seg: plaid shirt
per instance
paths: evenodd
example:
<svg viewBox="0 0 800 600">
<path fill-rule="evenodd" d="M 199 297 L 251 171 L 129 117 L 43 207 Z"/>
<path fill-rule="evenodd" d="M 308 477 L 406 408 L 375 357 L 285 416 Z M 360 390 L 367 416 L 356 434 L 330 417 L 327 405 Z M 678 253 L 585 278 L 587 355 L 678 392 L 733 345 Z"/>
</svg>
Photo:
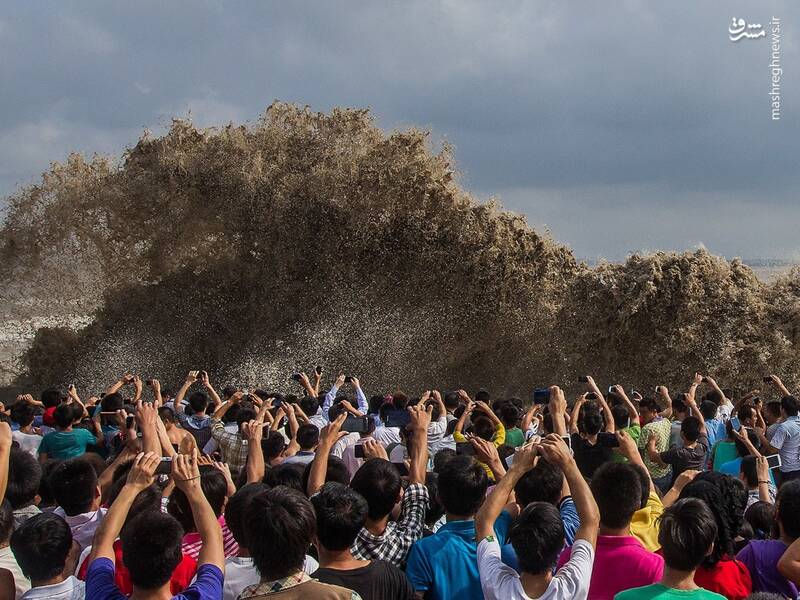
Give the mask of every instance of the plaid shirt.
<svg viewBox="0 0 800 600">
<path fill-rule="evenodd" d="M 408 486 L 404 494 L 401 507 L 401 514 L 398 521 L 388 523 L 383 534 L 376 537 L 365 528 L 361 529 L 351 549 L 353 556 L 358 559 L 367 560 L 384 560 L 392 563 L 399 568 L 403 567 L 412 545 L 422 537 L 425 517 L 429 501 L 428 490 L 424 484 L 415 483 Z"/>
<path fill-rule="evenodd" d="M 211 432 L 213 438 L 218 443 L 223 462 L 227 463 L 232 473 L 239 473 L 243 469 L 247 459 L 248 451 L 247 440 L 243 439 L 239 432 L 233 433 L 226 431 L 223 423 L 219 420 L 214 420 Z"/>
<path fill-rule="evenodd" d="M 287 590 L 310 581 L 315 581 L 304 572 L 299 570 L 299 572 L 284 578 L 272 581 L 264 582 L 246 587 L 239 596 L 239 600 L 243 600 L 251 598 L 261 598 Z M 361 600 L 359 594 L 354 591 L 350 591 L 350 600 Z"/>
</svg>

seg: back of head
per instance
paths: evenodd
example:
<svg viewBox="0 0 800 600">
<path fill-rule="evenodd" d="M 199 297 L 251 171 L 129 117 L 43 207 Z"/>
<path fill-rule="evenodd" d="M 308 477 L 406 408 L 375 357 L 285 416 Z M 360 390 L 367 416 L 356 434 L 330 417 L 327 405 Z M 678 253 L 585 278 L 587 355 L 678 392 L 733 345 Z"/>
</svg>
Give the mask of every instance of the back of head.
<svg viewBox="0 0 800 600">
<path fill-rule="evenodd" d="M 771 401 L 766 404 L 765 408 L 767 412 L 771 414 L 773 418 L 779 418 L 781 415 L 781 402 L 777 401 Z"/>
<path fill-rule="evenodd" d="M 222 514 L 227 492 L 227 484 L 224 474 L 212 467 L 200 467 L 200 478 L 201 488 L 214 513 L 218 517 Z M 191 532 L 196 530 L 194 519 L 188 499 L 181 489 L 174 489 L 169 498 L 167 505 L 168 513 L 176 518 L 186 532 Z"/>
<path fill-rule="evenodd" d="M 742 422 L 755 422 L 757 415 L 757 411 L 752 405 L 748 404 L 742 404 L 737 411 L 737 418 Z"/>
<path fill-rule="evenodd" d="M 444 394 L 443 401 L 446 409 L 451 412 L 455 410 L 459 406 L 460 402 L 460 397 L 457 391 L 451 391 Z"/>
<path fill-rule="evenodd" d="M 305 414 L 310 417 L 315 415 L 319 409 L 319 403 L 318 399 L 312 396 L 306 396 L 301 398 L 299 402 L 300 407 Z"/>
<path fill-rule="evenodd" d="M 355 490 L 339 483 L 331 482 L 324 485 L 318 494 L 314 495 L 311 500 L 316 516 L 317 537 L 323 548 L 332 551 L 340 551 L 349 548 L 354 542 L 365 522 L 368 509 L 366 500 Z"/>
<path fill-rule="evenodd" d="M 65 429 L 72 425 L 75 415 L 73 408 L 70 404 L 59 404 L 53 413 L 53 418 L 58 428 Z"/>
<path fill-rule="evenodd" d="M 245 521 L 249 529 L 250 553 L 262 580 L 270 581 L 284 578 L 302 570 L 306 552 L 316 532 L 316 518 L 314 510 L 309 500 L 299 492 L 280 486 L 254 497 L 245 513 Z"/>
<path fill-rule="evenodd" d="M 118 392 L 107 394 L 101 399 L 101 410 L 104 412 L 113 412 L 122 409 L 124 404 L 124 397 Z"/>
<path fill-rule="evenodd" d="M 248 528 L 244 518 L 253 498 L 269 489 L 264 483 L 251 483 L 244 486 L 231 496 L 226 507 L 226 523 L 233 536 L 240 548 L 249 548 L 247 532 Z"/>
<path fill-rule="evenodd" d="M 479 389 L 476 393 L 474 398 L 475 402 L 483 402 L 489 404 L 490 402 L 490 395 L 488 391 L 484 389 Z"/>
<path fill-rule="evenodd" d="M 510 529 L 509 535 L 511 543 L 516 553 L 521 571 L 525 573 L 540 574 L 551 571 L 556 564 L 558 557 L 563 549 L 565 541 L 565 531 L 559 510 L 549 502 L 534 502 L 527 505 Z"/>
<path fill-rule="evenodd" d="M 286 446 L 285 439 L 281 433 L 277 431 L 271 431 L 266 435 L 264 437 L 261 443 L 265 461 L 273 460 L 282 454 Z"/>
<path fill-rule="evenodd" d="M 175 423 L 176 419 L 174 411 L 171 407 L 163 406 L 158 408 L 158 414 L 162 421 L 166 423 Z"/>
<path fill-rule="evenodd" d="M 484 499 L 488 485 L 488 478 L 484 470 L 472 456 L 459 455 L 448 462 L 439 473 L 438 483 L 440 500 L 447 513 L 453 515 L 461 517 L 468 517 L 474 515 L 480 507 Z"/>
<path fill-rule="evenodd" d="M 243 423 L 246 423 L 250 421 L 255 419 L 257 415 L 255 410 L 253 408 L 245 407 L 240 406 L 235 418 L 235 421 L 240 430 Z"/>
<path fill-rule="evenodd" d="M 433 471 L 438 474 L 447 462 L 456 456 L 456 451 L 451 448 L 441 448 L 435 455 L 433 461 Z"/>
<path fill-rule="evenodd" d="M 748 488 L 755 488 L 758 484 L 757 465 L 756 458 L 748 453 L 749 454 L 743 456 L 740 465 L 740 473 L 743 475 Z"/>
<path fill-rule="evenodd" d="M 769 539 L 774 529 L 775 521 L 775 508 L 771 503 L 760 501 L 756 501 L 745 512 L 744 516 L 746 524 L 749 524 L 753 534 L 756 539 Z"/>
<path fill-rule="evenodd" d="M 703 396 L 703 400 L 711 402 L 717 405 L 717 406 L 721 403 L 722 399 L 722 395 L 716 390 L 711 389 Z M 734 396 L 727 396 L 732 398 Z"/>
<path fill-rule="evenodd" d="M 591 482 L 591 489 L 599 509 L 601 524 L 611 529 L 622 529 L 629 525 L 634 513 L 640 508 L 642 494 L 640 476 L 631 464 L 614 462 L 603 464 L 596 472 Z"/>
<path fill-rule="evenodd" d="M 520 506 L 524 507 L 533 502 L 546 502 L 557 506 L 562 494 L 564 475 L 560 468 L 540 458 L 535 467 L 524 474 L 514 486 L 516 499 Z"/>
<path fill-rule="evenodd" d="M 319 430 L 314 424 L 307 423 L 299 427 L 297 431 L 296 438 L 297 442 L 302 450 L 309 451 L 316 447 L 319 441 Z"/>
<path fill-rule="evenodd" d="M 62 403 L 66 399 L 66 395 L 59 389 L 55 387 L 51 387 L 42 391 L 40 397 L 41 401 L 45 408 L 50 408 L 55 407 Z"/>
<path fill-rule="evenodd" d="M 10 448 L 8 481 L 5 498 L 10 502 L 14 510 L 24 507 L 33 503 L 38 491 L 41 478 L 41 466 L 31 454 L 19 448 Z"/>
<path fill-rule="evenodd" d="M 296 463 L 282 463 L 271 469 L 267 470 L 263 479 L 263 483 L 271 487 L 282 485 L 305 493 L 305 489 L 303 486 L 303 478 L 306 465 L 294 462 Z"/>
<path fill-rule="evenodd" d="M 514 428 L 517 426 L 520 415 L 519 409 L 511 402 L 506 402 L 501 406 L 500 413 L 500 417 L 505 428 L 509 429 Z"/>
<path fill-rule="evenodd" d="M 11 419 L 21 427 L 27 427 L 34 421 L 34 411 L 32 406 L 26 402 L 20 401 L 13 406 L 11 410 Z"/>
<path fill-rule="evenodd" d="M 603 427 L 603 419 L 597 407 L 584 405 L 585 407 L 581 414 L 580 421 L 581 430 L 588 435 L 594 435 L 600 432 Z"/>
<path fill-rule="evenodd" d="M 703 500 L 687 498 L 678 501 L 670 507 L 666 509 L 661 518 L 660 529 L 658 538 L 666 565 L 673 569 L 684 571 L 692 571 L 701 565 L 709 553 L 717 535 L 717 525 L 713 514 Z"/>
<path fill-rule="evenodd" d="M 73 516 L 89 512 L 96 497 L 98 477 L 95 470 L 89 461 L 79 457 L 65 461 L 55 468 L 50 477 L 49 481 L 50 489 L 56 502 L 65 512 L 67 516 Z"/>
<path fill-rule="evenodd" d="M 626 407 L 621 404 L 617 404 L 611 408 L 611 410 L 616 429 L 619 430 L 627 427 L 629 423 L 630 415 Z"/>
<path fill-rule="evenodd" d="M 182 561 L 182 540 L 184 532 L 179 522 L 173 517 L 160 511 L 145 511 L 138 515 L 123 530 L 121 535 L 123 562 L 130 573 L 131 582 L 135 587 L 147 590 L 155 590 L 168 582 L 173 572 Z"/>
<path fill-rule="evenodd" d="M 70 528 L 62 518 L 52 513 L 41 513 L 28 519 L 14 531 L 11 537 L 10 545 L 17 562 L 25 576 L 33 582 L 40 582 L 47 581 L 59 576 L 64 570 L 66 561 L 72 546 L 72 536 Z"/>
<path fill-rule="evenodd" d="M 785 535 L 793 539 L 800 537 L 800 480 L 793 480 L 784 483 L 779 490 L 776 502 L 777 511 L 776 518 Z"/>
<path fill-rule="evenodd" d="M 703 418 L 707 421 L 715 418 L 718 410 L 718 405 L 713 402 L 708 400 L 704 400 L 700 405 L 699 408 Z"/>
<path fill-rule="evenodd" d="M 745 458 L 749 457 L 753 458 L 750 454 L 749 448 L 741 441 L 737 438 L 734 437 L 734 442 L 738 456 Z M 743 431 L 747 436 L 752 445 L 757 449 L 761 448 L 761 443 L 755 431 L 748 428 L 744 428 Z M 730 436 L 733 436 L 732 432 Z"/>
<path fill-rule="evenodd" d="M 487 441 L 491 441 L 495 434 L 496 428 L 492 421 L 487 416 L 480 415 L 472 419 L 472 430 L 473 434 Z"/>
<path fill-rule="evenodd" d="M 686 403 L 687 395 L 684 393 L 679 393 L 672 401 L 672 408 L 673 414 L 678 413 L 682 415 L 688 413 L 688 406 Z"/>
<path fill-rule="evenodd" d="M 396 410 L 405 410 L 408 404 L 409 400 L 408 396 L 400 391 L 398 391 L 392 394 L 392 402 Z"/>
<path fill-rule="evenodd" d="M 346 485 L 350 483 L 350 473 L 348 467 L 341 458 L 331 455 L 328 460 L 328 464 L 326 473 L 325 482 L 334 481 Z M 313 463 L 309 463 L 304 467 L 303 478 L 303 491 L 307 490 L 310 473 Z"/>
<path fill-rule="evenodd" d="M 694 442 L 698 440 L 700 433 L 701 421 L 696 417 L 692 416 L 688 416 L 681 422 L 681 433 L 688 442 Z"/>
<path fill-rule="evenodd" d="M 193 413 L 200 413 L 206 410 L 209 402 L 209 399 L 206 393 L 202 391 L 197 391 L 192 393 L 188 400 L 190 406 L 191 406 Z"/>
<path fill-rule="evenodd" d="M 796 416 L 800 407 L 797 399 L 793 396 L 784 396 L 781 400 L 781 407 L 783 411 L 788 416 Z"/>
<path fill-rule="evenodd" d="M 14 528 L 13 509 L 10 503 L 7 499 L 3 499 L 0 503 L 0 548 L 8 543 Z"/>
<path fill-rule="evenodd" d="M 401 486 L 401 477 L 396 467 L 388 461 L 380 459 L 374 459 L 365 462 L 354 475 L 350 485 L 353 489 L 365 499 L 368 506 L 368 517 L 373 520 L 380 520 L 391 512 L 399 497 Z"/>
</svg>

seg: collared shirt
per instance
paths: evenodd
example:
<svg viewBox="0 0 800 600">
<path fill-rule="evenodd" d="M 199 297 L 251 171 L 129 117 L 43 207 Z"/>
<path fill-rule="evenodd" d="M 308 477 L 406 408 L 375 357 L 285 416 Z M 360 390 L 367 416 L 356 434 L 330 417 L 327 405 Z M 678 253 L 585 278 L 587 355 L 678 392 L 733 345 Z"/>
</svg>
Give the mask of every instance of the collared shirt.
<svg viewBox="0 0 800 600">
<path fill-rule="evenodd" d="M 233 557 L 227 558 L 225 562 L 225 572 L 223 590 L 223 600 L 236 600 L 244 589 L 259 584 L 260 578 L 252 557 L 238 557 Z M 319 563 L 313 558 L 307 555 L 304 562 L 303 571 L 309 575 L 314 572 L 319 568 Z"/>
<path fill-rule="evenodd" d="M 245 600 L 249 598 L 256 598 L 279 593 L 296 587 L 305 584 L 318 582 L 309 577 L 305 572 L 301 571 L 287 577 L 273 581 L 262 582 L 248 587 L 240 594 L 239 600 Z M 361 598 L 356 592 L 350 591 L 350 600 L 361 600 Z M 335 586 L 325 586 L 337 590 L 344 590 Z"/>
<path fill-rule="evenodd" d="M 16 598 L 19 599 L 23 593 L 29 590 L 31 586 L 30 580 L 26 578 L 18 564 L 14 554 L 11 550 L 10 546 L 6 546 L 0 549 L 0 568 L 8 569 L 13 575 L 16 591 Z"/>
<path fill-rule="evenodd" d="M 800 470 L 800 417 L 796 416 L 790 416 L 785 419 L 776 429 L 770 444 L 779 451 L 782 463 L 780 469 L 784 473 Z"/>
<path fill-rule="evenodd" d="M 181 411 L 175 411 L 175 415 L 178 419 L 182 427 L 195 437 L 198 448 L 202 449 L 211 437 L 211 427 L 213 419 L 207 415 L 200 417 L 193 415 L 186 415 L 182 409 Z"/>
<path fill-rule="evenodd" d="M 74 540 L 78 542 L 81 550 L 92 544 L 92 542 L 95 532 L 100 525 L 108 509 L 103 508 L 93 511 L 72 516 L 67 516 L 62 507 L 55 508 L 54 514 L 64 519 L 69 526 Z"/>
<path fill-rule="evenodd" d="M 227 463 L 232 473 L 239 473 L 243 469 L 247 459 L 248 451 L 247 440 L 244 439 L 238 430 L 234 433 L 227 431 L 222 421 L 214 419 L 212 426 L 211 432 L 212 438 L 218 442 L 223 462 Z"/>
<path fill-rule="evenodd" d="M 25 507 L 13 511 L 14 527 L 15 529 L 19 527 L 30 518 L 39 514 L 42 512 L 34 503 Z"/>
<path fill-rule="evenodd" d="M 405 491 L 401 505 L 401 514 L 399 519 L 388 523 L 382 535 L 376 537 L 365 528 L 361 529 L 351 549 L 353 556 L 358 559 L 367 560 L 384 560 L 402 568 L 412 545 L 422 537 L 426 512 L 429 501 L 428 488 L 422 484 L 417 483 L 409 485 Z"/>
<path fill-rule="evenodd" d="M 70 576 L 60 583 L 32 588 L 22 595 L 22 600 L 36 600 L 40 599 L 59 600 L 84 600 L 85 596 L 85 583 L 72 576 Z"/>
<path fill-rule="evenodd" d="M 656 552 L 660 547 L 658 540 L 658 536 L 660 529 L 660 518 L 664 511 L 664 507 L 659 496 L 656 492 L 651 490 L 649 494 L 646 506 L 636 511 L 633 516 L 630 525 L 631 534 L 639 540 L 646 550 Z"/>
<path fill-rule="evenodd" d="M 219 449 L 219 443 L 212 436 L 206 444 L 202 449 L 202 453 L 211 455 Z M 239 425 L 235 421 L 233 422 L 225 423 L 224 427 L 227 432 L 234 434 L 239 431 Z"/>
<path fill-rule="evenodd" d="M 282 462 L 282 464 L 301 464 L 305 465 L 313 462 L 315 455 L 315 451 L 311 450 L 299 450 L 295 455 L 285 458 Z"/>
</svg>

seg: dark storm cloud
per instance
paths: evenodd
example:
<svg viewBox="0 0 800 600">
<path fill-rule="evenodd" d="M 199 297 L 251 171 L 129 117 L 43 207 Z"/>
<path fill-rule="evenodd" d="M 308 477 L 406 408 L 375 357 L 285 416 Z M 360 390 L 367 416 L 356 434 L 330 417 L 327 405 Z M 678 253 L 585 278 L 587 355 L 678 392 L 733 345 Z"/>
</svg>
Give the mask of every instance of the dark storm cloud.
<svg viewBox="0 0 800 600">
<path fill-rule="evenodd" d="M 630 250 L 689 247 L 702 243 L 721 254 L 750 256 L 797 256 L 800 245 L 793 240 L 792 223 L 800 223 L 796 161 L 798 130 L 797 8 L 790 2 L 719 2 L 405 2 L 234 3 L 214 2 L 61 3 L 17 2 L 0 14 L 0 82 L 0 193 L 9 193 L 72 149 L 119 154 L 145 127 L 159 131 L 175 116 L 189 113 L 201 125 L 253 119 L 274 99 L 297 101 L 324 111 L 335 105 L 370 106 L 384 128 L 420 125 L 454 144 L 464 184 L 482 197 L 497 195 L 511 209 L 527 213 L 533 225 L 546 225 L 581 256 L 619 258 Z M 783 20 L 783 119 L 770 122 L 767 40 L 728 41 L 727 28 L 733 15 L 766 23 L 774 14 Z"/>
</svg>

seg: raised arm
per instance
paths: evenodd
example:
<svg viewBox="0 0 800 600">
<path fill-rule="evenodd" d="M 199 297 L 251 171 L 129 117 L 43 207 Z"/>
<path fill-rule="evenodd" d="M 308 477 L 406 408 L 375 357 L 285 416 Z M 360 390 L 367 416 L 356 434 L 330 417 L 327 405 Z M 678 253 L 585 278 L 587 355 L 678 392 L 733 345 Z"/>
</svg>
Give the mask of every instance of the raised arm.
<svg viewBox="0 0 800 600">
<path fill-rule="evenodd" d="M 339 389 L 344 384 L 345 378 L 345 374 L 340 373 L 332 386 L 325 396 L 322 404 L 321 413 L 324 419 L 328 422 L 328 412 L 332 405 Z"/>
<path fill-rule="evenodd" d="M 612 433 L 615 431 L 615 423 L 609 406 L 603 394 L 600 390 L 592 376 L 587 376 L 588 386 L 596 395 L 596 399 L 600 406 L 605 420 L 605 431 Z"/>
<path fill-rule="evenodd" d="M 701 382 L 703 378 L 701 374 L 696 374 L 695 379 L 691 385 L 687 394 L 687 398 L 686 402 L 690 409 L 692 415 L 696 417 L 700 422 L 700 435 L 707 435 L 707 430 L 704 418 L 699 408 L 695 399 L 697 389 L 700 382 L 696 379 L 700 378 Z M 709 378 L 706 378 L 710 381 L 714 381 Z"/>
<path fill-rule="evenodd" d="M 565 417 L 567 409 L 567 405 L 563 390 L 557 386 L 550 387 L 550 401 L 549 406 L 553 427 L 554 433 L 560 436 L 567 436 L 567 431 Z"/>
<path fill-rule="evenodd" d="M 196 383 L 199 372 L 200 371 L 195 370 L 189 371 L 184 382 L 178 391 L 174 400 L 174 409 L 176 413 L 183 412 L 183 407 L 182 402 L 188 390 L 195 381 Z"/>
<path fill-rule="evenodd" d="M 160 381 L 157 379 L 151 379 L 150 386 L 153 394 L 154 400 L 154 406 L 159 409 L 163 404 L 163 399 L 161 391 Z"/>
<path fill-rule="evenodd" d="M 655 389 L 657 393 L 661 399 L 661 401 L 665 407 L 659 414 L 662 418 L 669 418 L 672 414 L 672 401 L 669 392 L 668 388 L 665 386 L 659 386 Z"/>
<path fill-rule="evenodd" d="M 309 497 L 318 492 L 325 482 L 327 472 L 328 458 L 331 451 L 336 442 L 347 434 L 346 432 L 341 432 L 340 429 L 347 415 L 343 413 L 320 431 L 320 437 L 316 453 L 310 470 L 308 482 L 307 493 Z"/>
<path fill-rule="evenodd" d="M 216 407 L 220 405 L 222 401 L 215 389 L 210 382 L 209 377 L 207 371 L 200 371 L 200 376 L 199 380 L 203 386 L 207 389 L 209 396 Z"/>
<path fill-rule="evenodd" d="M 256 419 L 242 424 L 242 432 L 248 443 L 248 454 L 246 468 L 247 483 L 256 483 L 262 481 L 265 473 L 265 462 L 261 443 L 263 436 L 263 421 Z"/>
<path fill-rule="evenodd" d="M 616 434 L 619 444 L 619 451 L 630 463 L 639 466 L 648 476 L 649 488 L 651 492 L 657 492 L 648 470 L 644 464 L 636 443 L 630 435 L 625 430 L 618 430 Z"/>
<path fill-rule="evenodd" d="M 578 427 L 580 412 L 583 405 L 587 400 L 586 394 L 582 394 L 575 402 L 572 409 L 570 421 L 570 425 L 569 429 L 570 433 L 578 433 L 579 429 Z"/>
<path fill-rule="evenodd" d="M 112 394 L 118 392 L 123 386 L 127 385 L 133 381 L 133 376 L 129 373 L 125 373 L 122 377 L 112 384 L 106 389 L 106 394 Z"/>
<path fill-rule="evenodd" d="M 320 376 L 315 373 L 316 381 L 316 386 L 312 386 L 307 375 L 303 371 L 300 374 L 300 383 L 303 387 L 308 395 L 315 398 L 318 396 L 318 389 L 320 378 Z"/>
<path fill-rule="evenodd" d="M 589 487 L 577 466 L 569 448 L 560 437 L 554 434 L 549 434 L 540 445 L 539 451 L 545 459 L 561 468 L 569 485 L 580 521 L 580 525 L 576 533 L 575 539 L 582 539 L 595 546 L 598 532 L 600 518 L 599 511 Z"/>
<path fill-rule="evenodd" d="M 8 423 L 0 421 L 0 498 L 4 498 L 6 493 L 9 474 L 10 452 L 12 444 L 12 433 Z"/>
<path fill-rule="evenodd" d="M 136 420 L 142 435 L 141 439 L 142 443 L 142 448 L 145 453 L 151 453 L 161 458 L 161 444 L 159 439 L 156 421 L 159 420 L 157 409 L 150 403 L 144 404 L 140 399 L 136 405 Z"/>
<path fill-rule="evenodd" d="M 82 418 L 90 415 L 89 414 L 84 404 L 81 400 L 74 385 L 70 384 L 68 387 L 68 394 L 69 398 L 83 410 Z"/>
<path fill-rule="evenodd" d="M 351 383 L 355 391 L 357 402 L 357 406 L 358 410 L 362 415 L 367 414 L 369 409 L 367 399 L 364 393 L 360 384 L 360 380 L 356 377 L 352 377 Z"/>
<path fill-rule="evenodd" d="M 421 403 L 415 406 L 408 407 L 411 417 L 409 427 L 413 433 L 411 447 L 409 450 L 410 457 L 409 482 L 425 484 L 428 453 L 428 427 L 431 421 L 432 406 L 427 407 Z"/>
<path fill-rule="evenodd" d="M 615 395 L 622 399 L 626 406 L 630 420 L 631 425 L 640 423 L 640 420 L 638 411 L 633 403 L 627 395 L 622 385 L 617 384 L 612 388 Z"/>
<path fill-rule="evenodd" d="M 778 571 L 787 579 L 796 585 L 800 585 L 800 538 L 797 538 L 788 548 L 779 560 L 777 564 Z"/>
</svg>

